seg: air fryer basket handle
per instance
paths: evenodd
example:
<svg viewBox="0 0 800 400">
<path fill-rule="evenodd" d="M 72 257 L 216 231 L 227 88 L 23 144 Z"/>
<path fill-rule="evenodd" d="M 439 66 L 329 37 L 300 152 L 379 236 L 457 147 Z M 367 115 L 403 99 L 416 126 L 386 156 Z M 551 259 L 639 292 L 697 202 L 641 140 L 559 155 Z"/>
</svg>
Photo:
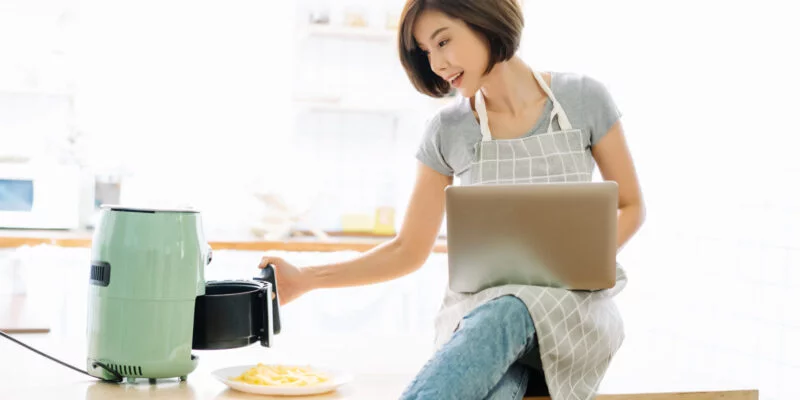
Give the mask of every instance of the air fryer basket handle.
<svg viewBox="0 0 800 400">
<path fill-rule="evenodd" d="M 279 334 L 281 329 L 280 314 L 279 310 L 280 306 L 279 296 L 279 292 L 276 280 L 275 268 L 273 264 L 269 264 L 261 270 L 260 276 L 253 278 L 256 280 L 264 281 L 270 283 L 275 297 L 272 300 L 272 309 L 273 331 L 274 334 Z M 271 294 L 267 295 L 271 297 Z"/>
<path fill-rule="evenodd" d="M 273 315 L 271 298 L 272 290 L 272 284 L 268 282 L 263 282 L 263 287 L 259 291 L 259 300 L 262 302 L 258 305 L 262 313 L 259 317 L 261 322 L 259 330 L 258 340 L 259 338 L 262 347 L 271 347 L 273 340 L 273 335 L 274 329 L 272 315 Z"/>
</svg>

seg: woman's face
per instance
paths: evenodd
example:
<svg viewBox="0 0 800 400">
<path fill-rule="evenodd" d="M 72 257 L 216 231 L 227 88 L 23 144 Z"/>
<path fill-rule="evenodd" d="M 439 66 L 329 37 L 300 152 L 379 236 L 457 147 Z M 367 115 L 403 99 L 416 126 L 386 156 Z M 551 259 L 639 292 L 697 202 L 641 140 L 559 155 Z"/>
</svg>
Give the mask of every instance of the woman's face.
<svg viewBox="0 0 800 400">
<path fill-rule="evenodd" d="M 480 87 L 489 59 L 489 47 L 487 41 L 480 35 L 475 32 L 461 20 L 452 18 L 443 13 L 433 10 L 424 10 L 417 20 L 413 31 L 414 37 L 419 47 L 427 54 L 432 71 L 453 86 L 465 97 L 472 97 Z"/>
</svg>

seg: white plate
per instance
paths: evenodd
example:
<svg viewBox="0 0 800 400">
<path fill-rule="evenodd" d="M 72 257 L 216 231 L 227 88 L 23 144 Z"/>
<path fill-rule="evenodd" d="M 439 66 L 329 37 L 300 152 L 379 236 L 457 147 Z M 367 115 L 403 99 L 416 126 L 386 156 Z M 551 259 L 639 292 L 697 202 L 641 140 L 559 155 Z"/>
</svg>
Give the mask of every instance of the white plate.
<svg viewBox="0 0 800 400">
<path fill-rule="evenodd" d="M 239 376 L 256 365 L 235 366 L 216 370 L 211 374 L 216 378 L 234 390 L 255 394 L 270 395 L 296 396 L 320 394 L 330 392 L 335 390 L 340 386 L 352 380 L 352 375 L 348 373 L 330 368 L 306 365 L 279 364 L 288 367 L 308 367 L 318 372 L 326 374 L 330 379 L 326 382 L 314 385 L 306 386 L 276 386 L 256 385 L 233 380 L 230 378 Z"/>
</svg>

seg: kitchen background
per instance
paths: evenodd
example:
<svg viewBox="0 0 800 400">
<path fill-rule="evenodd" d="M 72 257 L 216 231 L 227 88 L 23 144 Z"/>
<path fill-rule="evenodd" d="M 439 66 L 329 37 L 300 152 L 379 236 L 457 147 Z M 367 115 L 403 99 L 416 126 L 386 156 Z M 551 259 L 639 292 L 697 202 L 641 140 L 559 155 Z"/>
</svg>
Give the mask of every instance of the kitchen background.
<svg viewBox="0 0 800 400">
<path fill-rule="evenodd" d="M 149 205 L 191 205 L 202 210 L 208 237 L 227 240 L 285 236 L 288 229 L 373 231 L 376 209 L 391 207 L 398 227 L 414 179 L 414 155 L 425 121 L 448 100 L 430 100 L 412 90 L 396 57 L 394 26 L 403 1 L 228 1 L 224 2 L 69 0 L 0 0 L 0 184 L 22 174 L 37 177 L 58 194 L 58 214 L 45 218 L 69 229 L 90 226 L 94 201 Z M 777 0 L 731 2 L 677 0 L 656 2 L 567 0 L 552 2 L 527 0 L 522 56 L 536 69 L 586 73 L 605 83 L 620 107 L 648 206 L 648 220 L 640 233 L 619 256 L 631 282 L 619 299 L 629 335 L 604 384 L 608 390 L 639 391 L 742 387 L 759 387 L 764 399 L 800 399 L 800 388 L 792 381 L 800 375 L 800 200 L 798 188 L 800 133 L 795 123 L 800 64 L 793 51 L 800 33 L 787 3 Z M 303 329 L 341 331 L 349 327 L 373 336 L 398 330 L 427 344 L 446 277 L 444 255 L 433 255 L 422 270 L 398 281 L 372 287 L 310 294 L 285 314 L 296 332 Z M 41 246 L 0 252 L 0 291 L 39 290 L 31 265 L 46 265 L 82 277 L 86 250 Z M 12 223 L 26 191 L 5 186 L 0 201 L 0 226 Z M 346 252 L 286 254 L 300 264 L 312 264 L 355 255 Z M 249 267 L 260 255 L 247 252 L 222 252 L 218 262 Z M 66 325 L 81 333 L 81 314 Z"/>
</svg>

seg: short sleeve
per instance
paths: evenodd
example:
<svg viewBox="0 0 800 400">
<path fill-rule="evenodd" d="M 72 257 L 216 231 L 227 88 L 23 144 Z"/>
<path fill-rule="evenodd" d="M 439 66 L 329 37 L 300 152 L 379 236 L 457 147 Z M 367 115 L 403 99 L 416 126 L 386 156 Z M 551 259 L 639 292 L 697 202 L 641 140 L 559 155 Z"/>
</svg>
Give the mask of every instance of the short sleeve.
<svg viewBox="0 0 800 400">
<path fill-rule="evenodd" d="M 622 115 L 607 88 L 599 81 L 590 77 L 584 77 L 582 98 L 583 100 L 583 111 L 590 131 L 591 145 L 595 145 L 607 134 L 610 129 L 619 119 Z"/>
<path fill-rule="evenodd" d="M 443 155 L 444 153 L 442 146 L 443 141 L 441 136 L 442 128 L 440 116 L 437 113 L 426 125 L 422 141 L 416 154 L 416 159 L 440 173 L 446 176 L 454 176 L 454 169 L 448 164 Z"/>
</svg>

